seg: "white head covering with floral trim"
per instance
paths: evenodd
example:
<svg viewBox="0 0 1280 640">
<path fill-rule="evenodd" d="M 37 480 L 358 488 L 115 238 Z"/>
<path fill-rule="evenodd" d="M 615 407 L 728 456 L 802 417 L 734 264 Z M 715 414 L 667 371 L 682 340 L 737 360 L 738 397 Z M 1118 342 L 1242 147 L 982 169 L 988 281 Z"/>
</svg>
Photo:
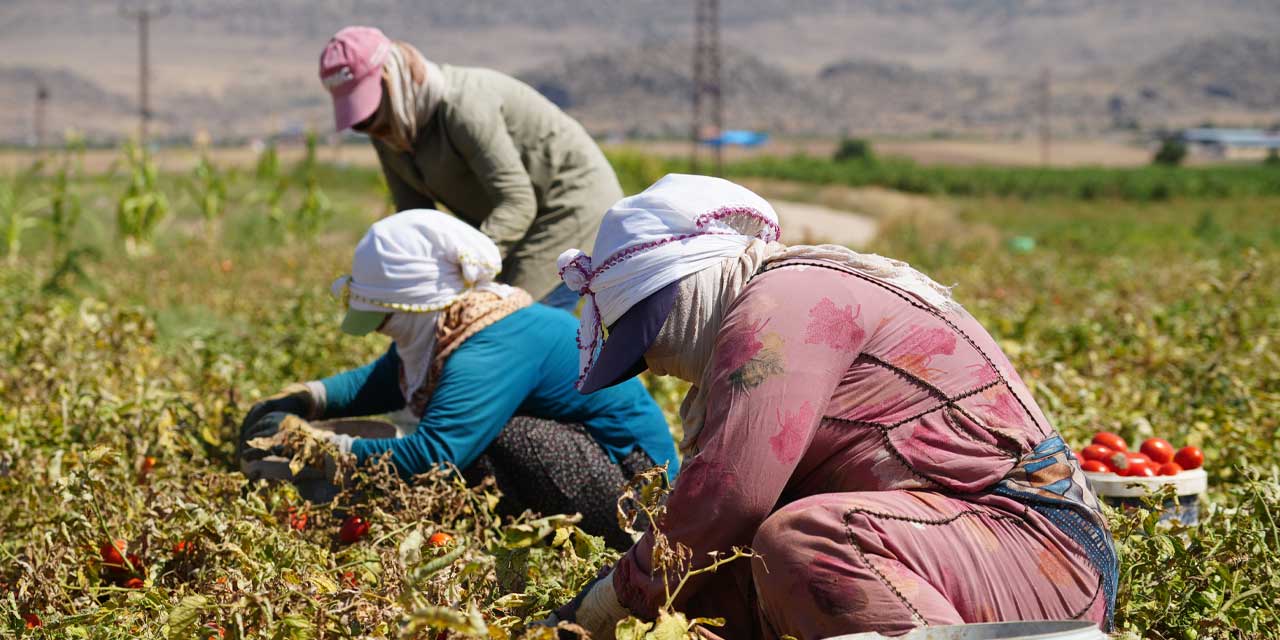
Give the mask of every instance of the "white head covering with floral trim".
<svg viewBox="0 0 1280 640">
<path fill-rule="evenodd" d="M 438 312 L 452 305 L 465 293 L 472 290 L 489 291 L 505 299 L 518 289 L 494 282 L 502 263 L 498 248 L 487 236 L 459 219 L 437 210 L 415 209 L 397 213 L 374 223 L 356 247 L 351 274 L 338 278 L 331 287 L 332 293 L 343 298 L 351 308 L 368 311 L 392 312 L 392 316 L 380 331 L 395 341 L 405 373 L 402 389 L 407 398 L 426 380 L 435 346 L 435 328 Z"/>
<path fill-rule="evenodd" d="M 591 257 L 576 248 L 564 252 L 558 259 L 559 274 L 568 287 L 586 298 L 578 334 L 580 357 L 579 386 L 593 363 L 602 341 L 603 327 L 613 323 L 634 305 L 672 282 L 743 253 L 752 241 L 776 242 L 781 234 L 776 212 L 768 202 L 748 189 L 724 179 L 693 175 L 669 174 L 639 194 L 622 199 L 604 214 Z"/>
</svg>

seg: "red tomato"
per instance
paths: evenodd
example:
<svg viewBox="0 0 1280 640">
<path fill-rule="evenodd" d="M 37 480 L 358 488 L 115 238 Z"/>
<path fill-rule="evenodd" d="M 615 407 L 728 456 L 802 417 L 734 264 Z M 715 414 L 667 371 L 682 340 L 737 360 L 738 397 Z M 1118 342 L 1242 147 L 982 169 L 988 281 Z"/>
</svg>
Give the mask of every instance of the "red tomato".
<svg viewBox="0 0 1280 640">
<path fill-rule="evenodd" d="M 352 589 L 358 588 L 359 584 L 354 572 L 350 571 L 343 572 L 341 577 L 343 585 Z"/>
<path fill-rule="evenodd" d="M 34 613 L 23 613 L 21 616 L 24 622 L 26 630 L 42 627 L 43 623 L 39 616 Z"/>
<path fill-rule="evenodd" d="M 1167 462 L 1158 467 L 1157 474 L 1161 476 L 1174 476 L 1182 472 L 1183 468 L 1178 464 L 1174 462 Z"/>
<path fill-rule="evenodd" d="M 1155 469 L 1147 464 L 1142 464 L 1131 468 L 1125 475 L 1132 477 L 1153 477 L 1157 475 Z"/>
<path fill-rule="evenodd" d="M 1126 451 L 1128 450 L 1126 441 L 1115 433 L 1107 432 L 1099 432 L 1092 438 L 1092 444 L 1096 444 L 1104 446 L 1116 451 Z"/>
<path fill-rule="evenodd" d="M 1174 461 L 1184 469 L 1189 470 L 1200 468 L 1203 464 L 1204 458 L 1203 453 L 1199 448 L 1192 446 L 1187 446 L 1177 451 L 1174 457 Z"/>
<path fill-rule="evenodd" d="M 131 589 L 139 589 L 144 586 L 144 582 L 141 578 L 137 577 L 131 577 L 126 580 L 121 584 L 124 588 Z"/>
<path fill-rule="evenodd" d="M 1144 441 L 1140 448 L 1140 452 L 1148 456 L 1153 463 L 1162 464 L 1172 461 L 1174 454 L 1174 450 L 1172 446 L 1168 441 L 1158 438 L 1152 438 Z"/>
<path fill-rule="evenodd" d="M 369 523 L 360 517 L 352 515 L 347 517 L 342 524 L 339 533 L 339 538 L 342 543 L 349 544 L 356 542 L 365 536 L 369 530 Z"/>
<path fill-rule="evenodd" d="M 289 526 L 296 531 L 304 531 L 307 525 L 309 516 L 304 510 L 300 512 L 291 507 L 288 511 L 289 519 Z"/>
<path fill-rule="evenodd" d="M 452 536 L 443 532 L 436 532 L 429 537 L 428 544 L 432 547 L 438 548 L 447 546 L 451 544 L 453 540 Z"/>
<path fill-rule="evenodd" d="M 1091 444 L 1082 449 L 1080 457 L 1084 460 L 1105 461 L 1116 452 L 1114 450 L 1106 446 L 1095 444 Z"/>
<path fill-rule="evenodd" d="M 183 540 L 175 544 L 173 548 L 174 555 L 181 556 L 190 553 L 194 551 L 194 543 Z"/>
<path fill-rule="evenodd" d="M 110 567 L 123 567 L 125 563 L 124 554 L 126 547 L 126 542 L 120 538 L 111 543 L 103 544 L 100 549 L 100 555 L 104 564 Z"/>
<path fill-rule="evenodd" d="M 1098 460 L 1086 460 L 1080 465 L 1083 471 L 1097 473 L 1107 473 L 1111 472 L 1110 468 L 1104 463 Z"/>
<path fill-rule="evenodd" d="M 1134 475 L 1141 467 L 1150 467 L 1150 461 L 1143 455 L 1139 453 L 1125 451 L 1114 453 L 1110 460 L 1112 468 L 1115 472 L 1123 476 Z"/>
<path fill-rule="evenodd" d="M 152 456 L 145 456 L 143 460 L 141 469 L 143 473 L 147 473 L 153 470 L 156 465 L 156 458 Z"/>
</svg>

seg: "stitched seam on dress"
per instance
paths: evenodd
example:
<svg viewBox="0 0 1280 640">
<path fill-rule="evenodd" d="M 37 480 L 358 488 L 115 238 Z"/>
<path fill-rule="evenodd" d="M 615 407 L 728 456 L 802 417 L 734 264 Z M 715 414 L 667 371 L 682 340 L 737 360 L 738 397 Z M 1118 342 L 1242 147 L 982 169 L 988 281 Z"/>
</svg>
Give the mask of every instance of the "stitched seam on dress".
<svg viewBox="0 0 1280 640">
<path fill-rule="evenodd" d="M 1103 590 L 1103 585 L 1104 577 L 1100 571 L 1099 574 L 1099 579 L 1093 595 L 1082 609 L 1071 617 L 1073 619 L 1081 619 L 1094 605 Z"/>
<path fill-rule="evenodd" d="M 914 468 L 893 444 L 889 436 L 889 430 L 881 425 L 874 425 L 880 430 L 885 447 L 888 452 L 913 475 L 927 484 L 934 487 L 942 488 L 944 486 L 936 481 L 929 478 Z"/>
<path fill-rule="evenodd" d="M 963 414 L 985 431 L 998 440 L 1003 440 L 1014 441 L 1011 436 L 993 430 L 987 426 L 976 416 L 960 405 L 952 405 L 950 409 L 958 411 Z M 1020 463 L 1023 455 L 1020 451 L 1007 449 L 998 445 L 997 448 L 1004 452 L 1009 454 Z"/>
<path fill-rule="evenodd" d="M 888 369 L 913 384 L 922 387 L 934 395 L 945 401 L 950 399 L 946 393 L 936 386 L 919 376 L 913 374 L 874 355 L 862 352 L 861 357 L 878 366 Z"/>
<path fill-rule="evenodd" d="M 929 519 L 882 512 L 862 507 L 853 507 L 845 511 L 844 519 L 847 526 L 850 515 L 857 513 L 883 519 L 907 522 L 920 525 L 939 526 L 948 525 L 964 516 L 985 516 L 995 520 L 1020 520 L 1015 516 L 1004 514 L 988 512 L 976 509 L 966 509 L 946 518 Z"/>
<path fill-rule="evenodd" d="M 984 391 L 990 387 L 981 387 L 948 401 L 944 398 L 942 402 L 926 410 L 917 413 L 892 423 L 886 424 L 864 420 L 834 416 L 823 416 L 829 419 L 844 422 L 867 425 L 892 430 L 905 424 L 919 419 L 933 412 L 954 406 L 954 402 Z M 999 380 L 989 384 L 993 386 L 999 384 Z"/>
<path fill-rule="evenodd" d="M 864 274 L 833 265 L 799 260 L 790 260 L 786 263 L 800 264 L 833 270 L 853 276 L 880 287 L 902 299 L 909 304 L 918 309 L 932 315 L 946 324 L 963 338 L 978 353 L 997 375 L 999 379 L 1007 385 L 1008 383 L 1003 374 L 986 353 L 968 334 L 936 310 L 920 303 L 901 291 Z M 1045 430 L 1017 393 L 1012 393 L 1023 410 L 1036 426 L 1041 435 L 1045 435 Z M 768 267 L 760 269 L 762 273 L 776 268 L 780 268 L 787 265 L 779 265 L 775 267 Z"/>
<path fill-rule="evenodd" d="M 974 443 L 986 447 L 993 447 L 1003 452 L 1005 451 L 998 446 L 990 443 L 979 440 L 958 425 L 955 421 L 952 414 L 954 407 L 947 407 L 942 413 L 943 418 L 953 432 L 961 437 Z"/>
<path fill-rule="evenodd" d="M 924 387 L 950 404 L 981 393 L 1000 384 L 1002 380 L 994 380 L 957 394 L 953 396 L 948 394 L 928 381 L 897 366 L 887 362 L 874 355 L 864 353 L 860 355 L 875 364 L 891 370 L 909 381 Z"/>
<path fill-rule="evenodd" d="M 900 464 L 910 473 L 918 479 L 937 489 L 946 490 L 944 485 L 924 475 L 913 466 L 898 450 L 893 444 L 889 436 L 889 431 L 901 425 L 888 426 L 877 423 L 852 419 L 824 416 L 824 418 L 845 423 L 875 428 L 880 431 L 884 447 L 896 461 Z M 922 415 L 946 408 L 947 405 L 940 405 L 934 409 Z"/>
<path fill-rule="evenodd" d="M 856 540 L 851 526 L 846 517 L 845 521 L 846 535 L 851 546 L 865 564 L 877 577 L 902 603 L 912 614 L 916 620 L 927 626 L 930 625 L 928 621 L 887 578 L 869 559 Z"/>
<path fill-rule="evenodd" d="M 954 396 L 949 396 L 939 388 L 925 380 L 889 363 L 884 361 L 873 355 L 862 354 L 868 361 L 891 370 L 925 388 L 945 400 L 945 406 L 949 408 L 958 408 L 971 420 L 981 428 L 998 440 L 1012 440 L 1009 436 L 995 431 L 988 427 L 984 422 L 958 405 L 958 401 L 977 395 L 1001 384 L 1005 384 L 1011 395 L 1017 396 L 1003 379 L 994 380 Z M 1016 458 L 1022 454 L 1016 449 L 1003 447 L 997 444 L 995 448 Z M 895 428 L 901 424 L 895 424 L 890 428 Z"/>
</svg>

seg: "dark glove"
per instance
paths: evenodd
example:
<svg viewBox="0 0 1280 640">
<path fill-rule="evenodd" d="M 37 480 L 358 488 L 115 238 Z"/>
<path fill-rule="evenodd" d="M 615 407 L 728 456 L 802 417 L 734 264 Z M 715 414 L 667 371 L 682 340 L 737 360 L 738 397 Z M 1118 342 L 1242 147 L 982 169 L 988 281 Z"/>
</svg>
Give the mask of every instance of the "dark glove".
<svg viewBox="0 0 1280 640">
<path fill-rule="evenodd" d="M 268 438 L 277 434 L 285 419 L 294 414 L 281 411 L 274 411 L 264 415 L 257 421 L 244 427 L 241 433 L 241 445 L 240 460 L 245 461 L 258 460 L 271 455 L 284 457 L 286 453 L 282 445 L 277 445 L 268 450 L 255 447 L 248 443 L 259 438 Z"/>
<path fill-rule="evenodd" d="M 237 459 L 244 455 L 249 440 L 273 435 L 278 431 L 280 420 L 264 421 L 263 418 L 272 413 L 293 414 L 307 420 L 315 419 L 318 412 L 317 402 L 308 388 L 301 384 L 294 384 L 287 387 L 281 392 L 253 405 L 242 422 L 237 450 Z"/>
</svg>

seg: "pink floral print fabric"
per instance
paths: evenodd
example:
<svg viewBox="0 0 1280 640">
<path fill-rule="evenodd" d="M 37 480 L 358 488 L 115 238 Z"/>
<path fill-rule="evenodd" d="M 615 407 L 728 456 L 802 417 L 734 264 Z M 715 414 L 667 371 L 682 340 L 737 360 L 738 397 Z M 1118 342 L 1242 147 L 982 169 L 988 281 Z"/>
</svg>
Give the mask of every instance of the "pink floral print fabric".
<svg viewBox="0 0 1280 640">
<path fill-rule="evenodd" d="M 1061 465 L 1048 482 L 1019 462 L 1056 434 L 992 338 L 966 311 L 938 314 L 886 283 L 820 263 L 795 261 L 756 275 L 725 315 L 711 364 L 715 367 L 704 427 L 676 482 L 660 527 L 673 541 L 689 546 L 699 567 L 710 552 L 752 546 L 761 556 L 754 562 L 689 579 L 676 605 L 691 614 L 726 618 L 723 638 L 817 637 L 866 631 L 900 634 L 922 624 L 1081 617 L 1103 623 L 1106 610 L 1100 576 L 1074 541 L 1024 502 L 994 491 L 1009 476 L 1031 491 L 1096 509 L 1094 496 L 1074 486 L 1063 498 Z M 666 584 L 651 571 L 652 536 L 646 535 L 619 562 L 613 580 L 622 603 L 639 616 L 652 616 L 666 597 Z M 1068 455 L 1066 482 L 1080 473 Z"/>
</svg>

